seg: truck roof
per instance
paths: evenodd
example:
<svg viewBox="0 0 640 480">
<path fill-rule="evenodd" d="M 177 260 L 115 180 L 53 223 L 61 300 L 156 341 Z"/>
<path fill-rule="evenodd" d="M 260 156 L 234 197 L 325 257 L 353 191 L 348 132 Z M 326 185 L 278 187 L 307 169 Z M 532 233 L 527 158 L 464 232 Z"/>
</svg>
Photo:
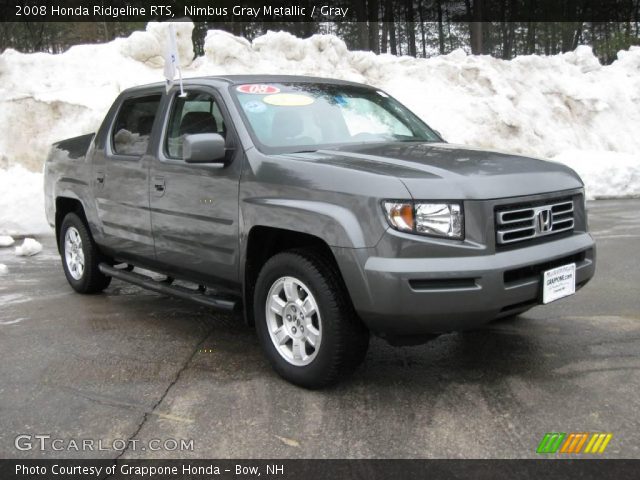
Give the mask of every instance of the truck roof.
<svg viewBox="0 0 640 480">
<path fill-rule="evenodd" d="M 208 76 L 184 78 L 183 81 L 184 85 L 205 84 L 221 85 L 225 83 L 230 85 L 250 83 L 319 83 L 356 86 L 368 88 L 374 88 L 368 85 L 344 80 L 330 78 L 295 75 L 279 75 L 257 74 L 246 74 L 244 75 L 232 75 Z M 166 86 L 164 82 L 157 82 L 155 83 L 126 88 L 125 92 L 150 89 Z"/>
<path fill-rule="evenodd" d="M 360 83 L 337 79 L 324 77 L 319 77 L 296 75 L 278 75 L 256 74 L 247 74 L 245 75 L 230 75 L 210 77 L 202 77 L 203 80 L 209 78 L 224 81 L 231 84 L 254 83 L 262 82 L 267 83 L 328 83 L 345 85 L 368 86 Z"/>
</svg>

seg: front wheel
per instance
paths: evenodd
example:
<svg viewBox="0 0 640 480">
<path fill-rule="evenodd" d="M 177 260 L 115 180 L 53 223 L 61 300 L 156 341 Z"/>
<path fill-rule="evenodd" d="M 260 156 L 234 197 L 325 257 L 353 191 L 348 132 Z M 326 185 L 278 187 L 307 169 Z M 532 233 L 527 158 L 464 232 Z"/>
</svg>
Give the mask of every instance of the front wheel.
<svg viewBox="0 0 640 480">
<path fill-rule="evenodd" d="M 103 259 L 88 229 L 82 219 L 76 213 L 68 213 L 61 224 L 59 243 L 63 266 L 66 278 L 73 289 L 80 293 L 94 293 L 104 290 L 110 284 L 111 278 L 100 272 L 98 265 Z"/>
<path fill-rule="evenodd" d="M 255 324 L 262 347 L 275 370 L 284 378 L 298 385 L 308 388 L 320 388 L 334 383 L 357 367 L 365 357 L 368 346 L 369 334 L 355 313 L 335 265 L 321 254 L 307 251 L 295 251 L 277 254 L 266 262 L 260 273 L 256 284 L 254 300 Z"/>
</svg>

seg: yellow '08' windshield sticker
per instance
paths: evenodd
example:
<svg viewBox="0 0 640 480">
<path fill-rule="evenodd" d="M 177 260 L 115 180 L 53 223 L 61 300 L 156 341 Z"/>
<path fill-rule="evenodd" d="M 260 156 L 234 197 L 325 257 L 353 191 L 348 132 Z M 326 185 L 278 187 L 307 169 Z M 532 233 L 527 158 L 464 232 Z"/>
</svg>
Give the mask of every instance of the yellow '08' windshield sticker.
<svg viewBox="0 0 640 480">
<path fill-rule="evenodd" d="M 268 104 L 276 106 L 305 106 L 314 103 L 315 99 L 309 96 L 301 94 L 283 93 L 279 93 L 277 94 L 269 95 L 263 98 L 262 101 Z"/>
</svg>

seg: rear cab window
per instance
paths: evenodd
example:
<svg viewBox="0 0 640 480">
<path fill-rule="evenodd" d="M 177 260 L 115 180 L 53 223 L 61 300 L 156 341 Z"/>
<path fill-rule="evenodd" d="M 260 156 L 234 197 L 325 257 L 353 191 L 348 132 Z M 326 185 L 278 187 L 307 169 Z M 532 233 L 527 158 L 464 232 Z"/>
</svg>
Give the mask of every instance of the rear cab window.
<svg viewBox="0 0 640 480">
<path fill-rule="evenodd" d="M 111 144 L 114 153 L 119 155 L 134 156 L 140 156 L 146 153 L 153 124 L 159 108 L 162 96 L 158 94 L 125 99 L 119 110 L 111 132 Z"/>
</svg>

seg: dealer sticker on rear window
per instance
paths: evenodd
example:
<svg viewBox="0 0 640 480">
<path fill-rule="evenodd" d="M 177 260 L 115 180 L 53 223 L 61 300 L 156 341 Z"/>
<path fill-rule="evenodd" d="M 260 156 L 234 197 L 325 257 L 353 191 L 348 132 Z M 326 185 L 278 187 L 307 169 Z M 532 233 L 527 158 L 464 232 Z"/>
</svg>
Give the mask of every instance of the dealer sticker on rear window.
<svg viewBox="0 0 640 480">
<path fill-rule="evenodd" d="M 260 95 L 280 93 L 280 89 L 272 85 L 264 84 L 245 84 L 237 87 L 236 88 L 237 91 L 242 93 L 249 94 L 255 94 Z"/>
<path fill-rule="evenodd" d="M 543 303 L 546 304 L 564 297 L 571 295 L 575 293 L 575 282 L 576 264 L 569 264 L 546 271 L 543 273 Z"/>
</svg>

